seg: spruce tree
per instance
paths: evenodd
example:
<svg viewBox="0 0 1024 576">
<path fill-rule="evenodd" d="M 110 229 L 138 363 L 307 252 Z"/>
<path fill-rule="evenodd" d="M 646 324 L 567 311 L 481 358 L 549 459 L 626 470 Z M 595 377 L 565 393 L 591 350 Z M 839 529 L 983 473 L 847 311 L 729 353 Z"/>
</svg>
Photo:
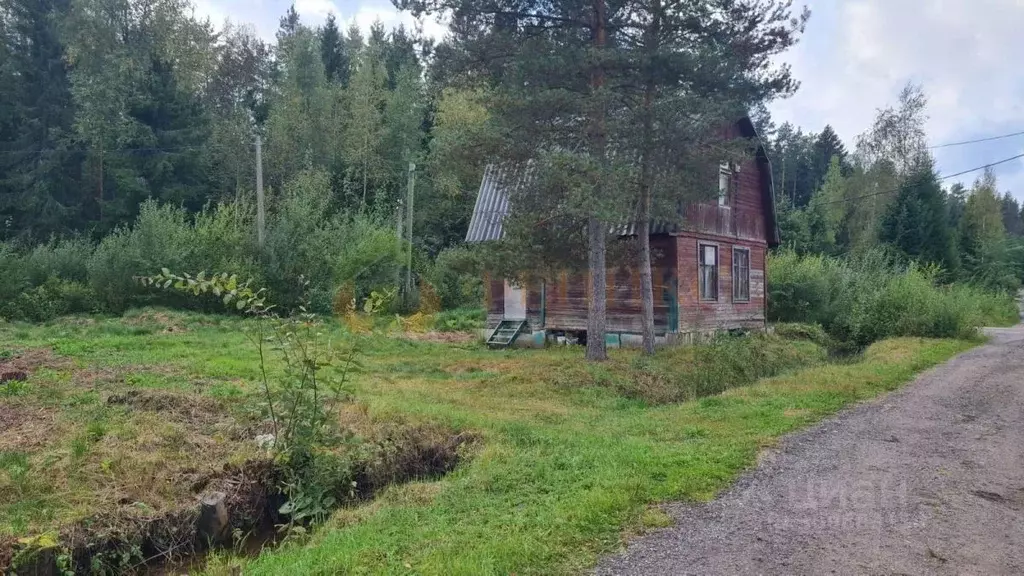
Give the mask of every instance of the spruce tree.
<svg viewBox="0 0 1024 576">
<path fill-rule="evenodd" d="M 319 32 L 320 49 L 323 63 L 324 73 L 329 82 L 336 82 L 344 86 L 348 86 L 350 70 L 349 54 L 347 53 L 345 39 L 338 27 L 335 16 L 332 11 L 328 16 L 324 25 Z"/>
<path fill-rule="evenodd" d="M 826 125 L 822 131 L 815 139 L 812 149 L 812 169 L 811 180 L 816 188 L 823 183 L 831 165 L 833 158 L 838 158 L 841 167 L 844 175 L 848 175 L 850 170 L 847 158 L 848 154 L 844 144 L 838 135 L 830 125 Z"/>
<path fill-rule="evenodd" d="M 1021 219 L 1021 206 L 1013 196 L 1007 191 L 1001 199 L 1002 205 L 1002 211 L 1004 227 L 1007 234 L 1013 237 L 1018 237 L 1024 235 L 1024 223 Z"/>
<path fill-rule="evenodd" d="M 0 132 L 0 238 L 6 235 L 44 239 L 53 233 L 86 228 L 90 195 L 79 183 L 83 155 L 73 142 L 74 105 L 60 28 L 70 9 L 70 0 L 10 0 L 4 5 L 3 26 L 0 30 Z"/>
<path fill-rule="evenodd" d="M 948 223 L 948 212 L 943 192 L 933 168 L 929 163 L 910 176 L 900 189 L 896 197 L 888 206 L 882 218 L 880 230 L 880 240 L 891 245 L 911 259 L 924 263 L 939 265 L 950 278 L 958 272 L 959 259 L 955 249 L 953 232 Z"/>
</svg>

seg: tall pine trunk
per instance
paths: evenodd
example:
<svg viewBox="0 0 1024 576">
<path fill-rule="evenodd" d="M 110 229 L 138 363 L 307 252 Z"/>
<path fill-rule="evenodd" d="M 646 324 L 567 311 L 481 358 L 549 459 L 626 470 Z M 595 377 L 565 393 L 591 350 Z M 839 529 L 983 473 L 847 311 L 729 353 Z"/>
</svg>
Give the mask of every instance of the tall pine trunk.
<svg viewBox="0 0 1024 576">
<path fill-rule="evenodd" d="M 602 361 L 607 359 L 607 348 L 605 338 L 607 328 L 606 323 L 607 302 L 606 287 L 606 228 L 599 218 L 593 216 L 588 219 L 588 234 L 589 242 L 588 259 L 591 281 L 591 295 L 588 308 L 588 322 L 586 358 L 592 361 Z"/>
<path fill-rule="evenodd" d="M 642 305 L 642 342 L 644 354 L 653 355 L 655 350 L 654 305 L 650 238 L 651 216 L 651 200 L 650 187 L 642 183 L 639 215 L 637 225 L 640 246 L 639 257 L 639 263 Z"/>
<path fill-rule="evenodd" d="M 588 307 L 586 358 L 591 361 L 602 361 L 607 359 L 606 331 L 607 297 L 606 270 L 606 226 L 601 220 L 599 213 L 592 208 L 588 221 L 588 264 L 591 280 L 590 300 Z M 599 57 L 597 63 L 591 73 L 591 96 L 595 101 L 596 106 L 592 112 L 590 137 L 591 151 L 598 159 L 600 168 L 605 168 L 607 140 L 607 131 L 603 98 L 603 90 L 605 82 L 604 64 Z M 592 29 L 592 35 L 595 51 L 604 50 L 607 38 L 607 17 L 605 0 L 593 0 L 594 18 Z M 596 202 L 599 206 L 603 203 L 603 175 L 599 174 L 595 188 Z"/>
<path fill-rule="evenodd" d="M 653 355 L 655 351 L 654 303 L 653 282 L 650 236 L 652 205 L 652 176 L 651 157 L 653 145 L 652 134 L 653 127 L 652 108 L 656 89 L 653 72 L 648 70 L 645 74 L 646 78 L 643 103 L 641 170 L 639 188 L 639 206 L 637 226 L 638 240 L 640 245 L 638 266 L 640 271 L 641 297 L 642 342 L 644 354 Z M 661 0 L 654 0 L 652 7 L 652 22 L 646 35 L 645 50 L 648 52 L 646 66 L 651 66 L 651 58 L 659 49 L 661 15 Z"/>
</svg>

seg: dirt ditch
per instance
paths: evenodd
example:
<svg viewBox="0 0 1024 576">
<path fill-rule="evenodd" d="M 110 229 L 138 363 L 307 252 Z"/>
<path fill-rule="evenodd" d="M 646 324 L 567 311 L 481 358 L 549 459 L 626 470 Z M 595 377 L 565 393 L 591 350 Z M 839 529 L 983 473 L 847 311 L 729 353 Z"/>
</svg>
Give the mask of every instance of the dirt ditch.
<svg viewBox="0 0 1024 576">
<path fill-rule="evenodd" d="M 287 498 L 281 493 L 285 471 L 256 445 L 256 437 L 270 432 L 267 423 L 224 401 L 191 391 L 133 388 L 124 381 L 125 368 L 76 368 L 74 362 L 47 349 L 29 349 L 0 360 L 0 372 L 28 379 L 40 368 L 72 372 L 67 391 L 89 390 L 96 398 L 85 408 L 66 408 L 40 403 L 29 394 L 0 400 L 0 451 L 50 455 L 57 460 L 37 479 L 41 486 L 60 491 L 63 482 L 77 482 L 74 497 L 94 511 L 85 518 L 20 538 L 0 535 L 0 574 L 41 575 L 76 573 L 178 573 L 179 566 L 200 567 L 209 543 L 256 554 L 278 536 L 277 526 L 289 521 L 278 512 Z M 375 420 L 360 403 L 345 403 L 336 414 L 338 423 L 348 441 L 331 452 L 343 463 L 332 486 L 338 507 L 370 500 L 384 487 L 413 480 L 439 477 L 451 471 L 468 452 L 476 437 L 439 426 Z M 102 427 L 86 428 L 81 415 L 104 418 Z M 83 449 L 77 461 L 70 451 L 79 443 Z M 248 455 L 254 455 L 242 464 L 223 464 Z"/>
<path fill-rule="evenodd" d="M 61 529 L 56 533 L 24 539 L 0 538 L 0 574 L 13 570 L 20 575 L 39 575 L 106 573 L 175 573 L 173 566 L 202 566 L 202 556 L 211 543 L 218 547 L 232 546 L 257 553 L 267 544 L 272 545 L 279 525 L 288 522 L 279 512 L 286 499 L 280 490 L 283 471 L 269 458 L 251 460 L 239 466 L 228 465 L 219 473 L 191 479 L 192 502 L 158 514 L 141 514 L 128 503 L 111 512 L 98 514 Z M 475 437 L 435 426 L 414 426 L 387 423 L 372 424 L 374 435 L 366 440 L 357 460 L 352 462 L 351 478 L 356 490 L 338 497 L 339 506 L 350 505 L 373 498 L 378 491 L 386 486 L 418 479 L 439 477 L 451 471 L 465 455 L 467 446 L 475 441 Z M 238 542 L 237 538 L 243 535 L 250 542 Z M 258 546 L 246 546 L 257 540 Z"/>
</svg>

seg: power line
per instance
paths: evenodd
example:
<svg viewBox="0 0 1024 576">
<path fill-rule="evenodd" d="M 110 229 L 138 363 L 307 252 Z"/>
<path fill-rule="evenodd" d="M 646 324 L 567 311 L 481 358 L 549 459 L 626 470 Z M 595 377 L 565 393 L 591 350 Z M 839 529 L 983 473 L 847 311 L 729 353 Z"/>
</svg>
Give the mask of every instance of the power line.
<svg viewBox="0 0 1024 576">
<path fill-rule="evenodd" d="M 1024 158 L 1024 154 L 1020 154 L 1015 156 L 952 174 L 937 177 L 937 181 L 942 181 L 1003 164 L 1019 159 Z M 903 186 L 894 189 L 871 193 L 853 197 L 821 203 L 820 205 L 827 205 L 846 202 L 883 195 L 897 193 L 905 187 Z"/>
<path fill-rule="evenodd" d="M 931 146 L 927 149 L 936 149 L 986 142 L 1009 138 L 1024 135 L 1024 131 L 1019 131 L 1019 132 L 983 138 L 958 142 L 954 142 Z"/>
</svg>

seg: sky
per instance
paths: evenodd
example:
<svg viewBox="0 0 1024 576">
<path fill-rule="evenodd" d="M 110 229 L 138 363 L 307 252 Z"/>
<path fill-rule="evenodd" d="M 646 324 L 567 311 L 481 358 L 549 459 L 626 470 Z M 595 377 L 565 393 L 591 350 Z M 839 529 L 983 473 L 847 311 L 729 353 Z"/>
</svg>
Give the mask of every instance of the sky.
<svg viewBox="0 0 1024 576">
<path fill-rule="evenodd" d="M 1019 55 L 1024 54 L 1024 35 L 1018 31 L 1024 19 L 1024 0 L 797 0 L 809 5 L 812 15 L 799 45 L 780 58 L 791 65 L 801 87 L 794 97 L 773 103 L 770 108 L 777 123 L 789 121 L 808 131 L 817 132 L 830 123 L 852 150 L 857 136 L 868 129 L 878 109 L 894 104 L 901 89 L 910 81 L 921 85 L 929 99 L 927 130 L 932 144 L 936 145 L 1024 131 L 1024 76 Z M 390 28 L 400 22 L 410 25 L 416 20 L 409 14 L 399 14 L 388 0 L 295 0 L 296 9 L 305 23 L 318 26 L 331 11 L 346 25 L 354 21 L 366 31 L 376 18 Z M 286 11 L 292 0 L 195 0 L 198 12 L 210 16 L 216 25 L 229 17 L 233 22 L 252 24 L 263 37 L 272 39 L 280 18 Z M 939 174 L 951 174 L 1024 153 L 1024 136 L 985 143 L 934 150 Z M 1000 189 L 1024 200 L 1024 159 L 995 167 Z M 439 39 L 445 28 L 435 21 L 424 22 L 424 31 Z M 969 185 L 977 175 L 971 174 L 955 179 Z"/>
</svg>

